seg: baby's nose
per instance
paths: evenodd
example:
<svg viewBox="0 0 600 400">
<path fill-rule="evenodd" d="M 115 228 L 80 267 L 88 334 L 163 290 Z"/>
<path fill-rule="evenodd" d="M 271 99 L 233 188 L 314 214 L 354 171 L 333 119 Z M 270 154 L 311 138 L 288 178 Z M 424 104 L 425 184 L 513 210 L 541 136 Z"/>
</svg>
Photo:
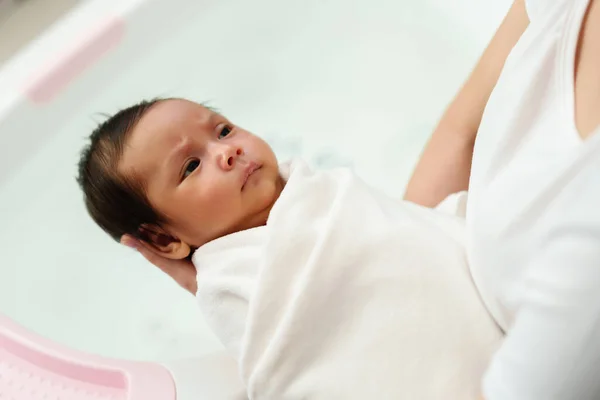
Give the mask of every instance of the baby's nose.
<svg viewBox="0 0 600 400">
<path fill-rule="evenodd" d="M 221 156 L 221 160 L 222 168 L 228 170 L 233 168 L 238 157 L 243 154 L 242 148 L 232 147 L 228 146 L 223 152 Z"/>
</svg>

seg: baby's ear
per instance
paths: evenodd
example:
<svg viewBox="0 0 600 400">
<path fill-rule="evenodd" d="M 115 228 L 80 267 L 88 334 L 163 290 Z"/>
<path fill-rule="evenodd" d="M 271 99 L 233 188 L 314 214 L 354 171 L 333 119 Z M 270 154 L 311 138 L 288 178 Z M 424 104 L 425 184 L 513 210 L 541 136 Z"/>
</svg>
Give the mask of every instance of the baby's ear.
<svg viewBox="0 0 600 400">
<path fill-rule="evenodd" d="M 190 246 L 168 233 L 163 229 L 155 225 L 148 225 L 144 224 L 139 229 L 139 233 L 141 237 L 141 243 L 144 247 L 158 255 L 170 259 L 183 259 L 189 256 L 191 252 Z"/>
</svg>

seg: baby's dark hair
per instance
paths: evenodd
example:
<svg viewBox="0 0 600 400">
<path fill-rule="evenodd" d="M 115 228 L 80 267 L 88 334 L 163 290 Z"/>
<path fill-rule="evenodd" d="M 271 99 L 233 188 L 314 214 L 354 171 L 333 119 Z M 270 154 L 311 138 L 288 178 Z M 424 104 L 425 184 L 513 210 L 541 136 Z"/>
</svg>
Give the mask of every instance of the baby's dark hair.
<svg viewBox="0 0 600 400">
<path fill-rule="evenodd" d="M 115 240 L 119 242 L 123 234 L 129 234 L 139 239 L 147 240 L 139 229 L 144 224 L 160 226 L 165 222 L 165 218 L 153 209 L 146 196 L 143 183 L 119 173 L 118 166 L 123 154 L 127 139 L 141 118 L 155 105 L 166 99 L 154 99 L 149 101 L 143 101 L 118 112 L 99 125 L 92 133 L 89 138 L 90 142 L 83 150 L 79 159 L 77 181 L 83 191 L 85 204 L 88 212 L 94 221 Z"/>
</svg>

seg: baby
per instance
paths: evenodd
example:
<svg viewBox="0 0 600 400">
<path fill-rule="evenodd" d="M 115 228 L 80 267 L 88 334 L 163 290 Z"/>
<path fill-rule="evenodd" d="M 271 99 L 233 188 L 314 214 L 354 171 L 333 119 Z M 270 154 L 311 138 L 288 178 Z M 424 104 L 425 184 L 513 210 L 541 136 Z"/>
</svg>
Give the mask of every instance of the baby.
<svg viewBox="0 0 600 400">
<path fill-rule="evenodd" d="M 182 259 L 190 256 L 195 249 L 210 241 L 234 232 L 264 225 L 272 207 L 282 190 L 284 182 L 279 173 L 277 160 L 271 148 L 262 139 L 231 123 L 228 119 L 204 106 L 182 99 L 169 99 L 143 102 L 123 110 L 99 126 L 91 135 L 91 145 L 83 151 L 79 167 L 78 181 L 85 195 L 85 203 L 90 215 L 99 226 L 117 241 L 126 233 L 138 238 L 145 247 L 161 256 L 173 259 Z"/>
<path fill-rule="evenodd" d="M 471 281 L 462 246 L 462 218 L 391 199 L 369 187 L 347 169 L 314 172 L 300 161 L 279 165 L 271 148 L 261 139 L 236 126 L 220 114 L 182 98 L 141 103 L 120 112 L 98 127 L 81 157 L 79 179 L 91 217 L 118 242 L 125 233 L 137 237 L 148 250 L 171 259 L 191 258 L 197 270 L 197 299 L 211 328 L 236 360 L 250 399 L 477 399 L 482 374 L 501 335 L 484 308 Z"/>
</svg>

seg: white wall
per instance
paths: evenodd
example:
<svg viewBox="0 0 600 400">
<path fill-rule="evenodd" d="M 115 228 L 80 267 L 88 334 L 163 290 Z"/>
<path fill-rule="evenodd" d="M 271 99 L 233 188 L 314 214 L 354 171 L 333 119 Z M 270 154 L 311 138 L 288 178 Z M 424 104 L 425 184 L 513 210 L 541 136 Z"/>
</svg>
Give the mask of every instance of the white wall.
<svg viewBox="0 0 600 400">
<path fill-rule="evenodd" d="M 21 156 L 27 161 L 0 188 L 0 244 L 0 311 L 43 334 L 74 347 L 111 356 L 154 359 L 204 353 L 220 346 L 206 328 L 192 298 L 132 252 L 113 243 L 87 217 L 73 176 L 83 139 L 102 118 L 96 113 L 111 113 L 144 97 L 183 96 L 210 102 L 237 123 L 269 139 L 281 159 L 299 155 L 320 167 L 340 164 L 349 165 L 372 184 L 399 198 L 421 149 L 446 104 L 450 101 L 508 8 L 509 1 L 458 0 L 453 2 L 437 0 L 315 0 L 293 1 L 270 0 L 206 2 L 206 7 L 181 28 L 176 20 L 164 21 L 174 33 L 160 45 L 151 38 L 142 43 L 146 53 L 125 65 L 113 66 L 101 93 L 86 97 L 84 80 L 67 89 L 79 94 L 77 103 L 63 109 L 62 123 L 46 127 L 44 145 Z M 29 135 L 14 128 L 0 135 Z M 1 148 L 0 155 L 12 151 L 8 148 Z"/>
</svg>

